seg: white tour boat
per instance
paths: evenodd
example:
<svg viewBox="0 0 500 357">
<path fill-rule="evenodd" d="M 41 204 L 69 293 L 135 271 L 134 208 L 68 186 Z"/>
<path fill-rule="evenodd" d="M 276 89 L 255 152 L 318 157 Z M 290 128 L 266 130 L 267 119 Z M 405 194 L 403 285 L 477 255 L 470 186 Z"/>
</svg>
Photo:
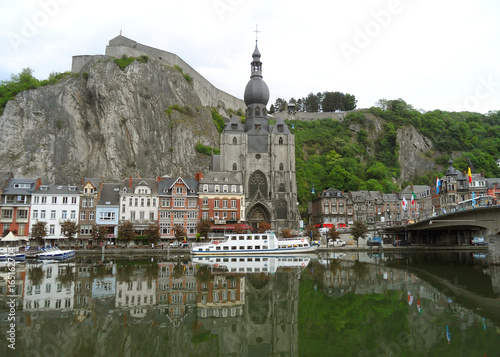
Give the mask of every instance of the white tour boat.
<svg viewBox="0 0 500 357">
<path fill-rule="evenodd" d="M 301 269 L 307 267 L 310 261 L 315 257 L 312 253 L 310 256 L 305 255 L 294 256 L 290 255 L 276 256 L 240 256 L 197 256 L 192 258 L 193 263 L 201 265 L 205 265 L 231 273 L 275 273 L 280 268 L 297 268 Z"/>
<path fill-rule="evenodd" d="M 313 252 L 317 249 L 317 245 L 311 245 L 307 239 L 302 237 L 290 238 L 277 238 L 275 234 L 271 232 L 266 233 L 244 234 L 227 234 L 222 238 L 214 238 L 208 243 L 193 243 L 191 250 L 191 254 L 196 255 L 236 255 L 245 254 L 243 255 L 255 254 L 259 255 L 268 254 L 308 253 Z"/>
</svg>

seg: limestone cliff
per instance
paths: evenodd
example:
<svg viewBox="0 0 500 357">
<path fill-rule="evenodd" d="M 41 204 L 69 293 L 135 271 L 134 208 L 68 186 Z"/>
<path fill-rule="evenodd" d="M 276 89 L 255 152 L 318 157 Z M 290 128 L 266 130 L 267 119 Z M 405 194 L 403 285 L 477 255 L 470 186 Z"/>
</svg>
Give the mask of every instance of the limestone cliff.
<svg viewBox="0 0 500 357">
<path fill-rule="evenodd" d="M 112 59 L 104 59 L 93 64 L 88 71 L 88 75 L 75 75 L 56 84 L 22 92 L 8 103 L 0 120 L 0 170 L 11 171 L 18 177 L 40 177 L 47 182 L 62 183 L 77 183 L 83 177 L 103 177 L 107 180 L 117 180 L 130 175 L 138 174 L 144 177 L 154 177 L 158 175 L 189 176 L 208 167 L 211 159 L 194 151 L 197 140 L 207 146 L 218 147 L 218 134 L 212 119 L 210 109 L 202 105 L 199 97 L 180 72 L 153 58 L 146 63 L 133 62 L 122 71 Z"/>
<path fill-rule="evenodd" d="M 399 152 L 400 176 L 398 180 L 400 183 L 405 182 L 411 182 L 413 178 L 424 173 L 434 171 L 438 169 L 434 161 L 430 155 L 436 156 L 432 142 L 428 138 L 421 135 L 413 126 L 409 125 L 397 130 L 397 143 L 399 147 Z"/>
</svg>

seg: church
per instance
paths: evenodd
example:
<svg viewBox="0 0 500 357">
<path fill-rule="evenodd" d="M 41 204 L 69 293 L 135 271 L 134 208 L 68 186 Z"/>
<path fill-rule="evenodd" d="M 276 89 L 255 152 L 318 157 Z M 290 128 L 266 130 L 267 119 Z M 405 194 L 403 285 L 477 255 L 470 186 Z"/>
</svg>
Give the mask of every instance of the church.
<svg viewBox="0 0 500 357">
<path fill-rule="evenodd" d="M 220 155 L 214 156 L 213 171 L 226 171 L 231 172 L 242 182 L 245 199 L 246 222 L 256 231 L 261 223 L 267 222 L 271 223 L 271 229 L 279 234 L 284 229 L 298 229 L 300 218 L 297 205 L 297 191 L 295 165 L 295 138 L 282 118 L 273 119 L 270 124 L 266 107 L 270 97 L 268 86 L 263 80 L 261 56 L 256 42 L 255 50 L 252 55 L 253 59 L 251 63 L 251 76 L 244 93 L 244 100 L 246 107 L 246 119 L 243 124 L 237 116 L 232 117 L 221 134 Z"/>
</svg>

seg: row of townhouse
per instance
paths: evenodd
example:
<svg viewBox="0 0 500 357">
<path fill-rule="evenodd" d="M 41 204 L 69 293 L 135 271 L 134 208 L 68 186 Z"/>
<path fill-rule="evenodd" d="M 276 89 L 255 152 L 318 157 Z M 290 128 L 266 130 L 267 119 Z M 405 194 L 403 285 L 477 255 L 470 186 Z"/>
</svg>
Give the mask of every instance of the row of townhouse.
<svg viewBox="0 0 500 357">
<path fill-rule="evenodd" d="M 399 193 L 384 193 L 377 191 L 363 191 L 343 192 L 334 188 L 330 188 L 320 193 L 309 205 L 309 222 L 318 226 L 330 227 L 334 225 L 341 227 L 351 224 L 355 221 L 362 221 L 369 225 L 382 226 L 389 226 L 410 223 L 433 216 L 481 206 L 495 205 L 500 202 L 500 178 L 485 178 L 482 173 L 476 173 L 469 175 L 454 168 L 450 159 L 448 169 L 442 177 L 437 179 L 435 187 L 424 185 L 414 185 L 408 186 Z"/>
<path fill-rule="evenodd" d="M 43 185 L 41 179 L 14 178 L 11 174 L 0 173 L 0 230 L 4 235 L 11 231 L 18 236 L 28 238 L 32 227 L 37 222 L 42 221 L 47 223 L 47 240 L 63 239 L 62 224 L 67 220 L 77 223 L 79 227 L 78 239 L 91 241 L 95 225 L 105 229 L 108 239 L 117 238 L 119 225 L 126 221 L 131 221 L 137 234 L 143 234 L 150 224 L 159 225 L 161 239 L 170 239 L 174 237 L 174 225 L 182 225 L 188 238 L 195 238 L 197 231 L 197 223 L 202 219 L 214 221 L 214 228 L 226 228 L 228 224 L 244 221 L 245 217 L 243 187 L 235 176 L 227 172 L 210 172 L 204 176 L 200 171 L 194 179 L 165 177 L 151 178 L 127 178 L 118 183 L 107 183 L 101 178 L 84 178 L 79 185 Z"/>
</svg>

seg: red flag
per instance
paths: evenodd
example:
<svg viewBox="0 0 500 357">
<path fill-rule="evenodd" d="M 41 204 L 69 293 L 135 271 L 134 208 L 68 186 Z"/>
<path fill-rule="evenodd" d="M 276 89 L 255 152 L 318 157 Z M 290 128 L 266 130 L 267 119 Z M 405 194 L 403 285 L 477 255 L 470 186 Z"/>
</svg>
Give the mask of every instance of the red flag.
<svg viewBox="0 0 500 357">
<path fill-rule="evenodd" d="M 470 167 L 468 167 L 468 181 L 470 185 L 472 182 L 472 178 L 471 171 Z"/>
</svg>

